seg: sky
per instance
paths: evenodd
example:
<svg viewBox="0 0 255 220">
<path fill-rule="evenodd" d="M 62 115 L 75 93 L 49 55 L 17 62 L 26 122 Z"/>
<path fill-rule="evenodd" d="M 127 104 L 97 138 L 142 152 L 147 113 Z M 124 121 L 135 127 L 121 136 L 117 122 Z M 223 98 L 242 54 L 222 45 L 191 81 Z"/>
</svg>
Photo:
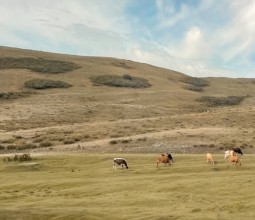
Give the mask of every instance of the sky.
<svg viewBox="0 0 255 220">
<path fill-rule="evenodd" d="M 194 77 L 209 77 L 255 78 L 255 0 L 42 0 L 0 0 L 0 46 L 5 46 L 68 54 L 87 56 L 113 57 L 145 63 L 181 72 Z"/>
</svg>

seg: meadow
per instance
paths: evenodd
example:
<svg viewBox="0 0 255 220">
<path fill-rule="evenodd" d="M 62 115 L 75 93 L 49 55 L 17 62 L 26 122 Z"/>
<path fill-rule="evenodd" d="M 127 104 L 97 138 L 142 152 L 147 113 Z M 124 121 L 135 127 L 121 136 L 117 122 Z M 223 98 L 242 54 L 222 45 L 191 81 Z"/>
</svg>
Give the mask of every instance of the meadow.
<svg viewBox="0 0 255 220">
<path fill-rule="evenodd" d="M 222 154 L 214 155 L 215 165 L 213 166 L 206 163 L 206 158 L 204 154 L 173 154 L 175 162 L 171 167 L 162 165 L 156 169 L 156 154 L 99 154 L 77 153 L 52 153 L 50 154 L 31 154 L 33 160 L 27 162 L 3 161 L 3 155 L 0 161 L 0 220 L 14 219 L 25 220 L 35 219 L 37 220 L 48 219 L 60 220 L 65 219 L 93 220 L 100 219 L 153 219 L 164 220 L 168 219 L 199 220 L 255 219 L 254 204 L 255 197 L 254 184 L 255 155 L 247 154 L 241 158 L 242 166 L 236 167 L 225 162 Z M 126 158 L 130 169 L 123 169 L 119 168 L 115 171 L 112 167 L 112 159 L 117 156 L 122 156 Z"/>
</svg>

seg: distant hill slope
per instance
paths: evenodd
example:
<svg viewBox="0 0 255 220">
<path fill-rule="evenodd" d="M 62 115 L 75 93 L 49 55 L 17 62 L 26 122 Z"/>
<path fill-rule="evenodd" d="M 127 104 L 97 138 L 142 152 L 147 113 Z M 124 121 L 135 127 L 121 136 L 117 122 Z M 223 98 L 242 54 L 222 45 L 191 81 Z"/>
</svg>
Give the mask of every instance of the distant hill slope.
<svg viewBox="0 0 255 220">
<path fill-rule="evenodd" d="M 0 143 L 3 149 L 19 149 L 45 147 L 59 148 L 80 146 L 83 150 L 92 151 L 127 151 L 131 149 L 142 151 L 162 151 L 162 148 L 153 148 L 154 144 L 175 149 L 187 146 L 191 152 L 216 151 L 221 151 L 232 146 L 241 146 L 248 152 L 253 152 L 255 117 L 254 109 L 255 103 L 255 79 L 206 78 L 200 79 L 190 77 L 184 74 L 166 69 L 122 59 L 98 57 L 75 56 L 4 47 L 0 47 L 0 128 L 1 132 Z M 34 88 L 25 86 L 25 83 L 32 80 L 45 83 Z M 201 102 L 197 100 L 202 97 L 207 97 L 203 100 L 214 100 L 213 103 Z M 239 104 L 233 102 L 233 97 L 229 102 L 229 96 L 235 96 L 234 100 L 241 100 Z M 148 86 L 140 86 L 142 82 L 148 82 Z M 94 81 L 95 77 L 99 77 L 100 81 Z M 59 86 L 69 84 L 66 88 Z M 127 85 L 136 85 L 129 87 L 124 87 Z"/>
</svg>

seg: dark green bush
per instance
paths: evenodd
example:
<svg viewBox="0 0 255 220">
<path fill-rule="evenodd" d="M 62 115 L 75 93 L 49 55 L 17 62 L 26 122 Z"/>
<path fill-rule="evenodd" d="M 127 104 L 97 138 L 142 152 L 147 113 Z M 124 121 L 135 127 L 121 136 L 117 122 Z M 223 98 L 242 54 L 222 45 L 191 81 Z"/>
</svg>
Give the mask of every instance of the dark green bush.
<svg viewBox="0 0 255 220">
<path fill-rule="evenodd" d="M 122 75 L 124 76 L 110 75 L 95 76 L 90 78 L 91 81 L 95 84 L 105 85 L 109 86 L 118 87 L 140 88 L 146 88 L 151 86 L 146 79 L 131 76 L 127 74 Z"/>
<path fill-rule="evenodd" d="M 41 58 L 33 58 L 27 57 L 23 58 L 5 57 L 4 58 L 0 58 L 0 69 L 20 68 L 23 69 L 23 68 L 32 70 L 33 71 L 43 73 L 51 73 L 55 74 L 69 72 L 67 71 L 72 71 L 77 69 L 81 67 L 71 62 L 62 61 L 54 60 L 49 60 Z"/>
<path fill-rule="evenodd" d="M 208 106 L 222 106 L 237 105 L 241 103 L 245 97 L 246 96 L 234 96 L 222 97 L 206 96 L 202 96 L 201 98 L 197 99 L 197 100 L 201 102 L 205 102 Z"/>
<path fill-rule="evenodd" d="M 61 81 L 57 81 L 45 79 L 31 79 L 33 80 L 26 81 L 24 85 L 25 87 L 35 89 L 41 89 L 58 88 L 67 88 L 71 87 L 71 85 L 67 83 Z"/>
</svg>

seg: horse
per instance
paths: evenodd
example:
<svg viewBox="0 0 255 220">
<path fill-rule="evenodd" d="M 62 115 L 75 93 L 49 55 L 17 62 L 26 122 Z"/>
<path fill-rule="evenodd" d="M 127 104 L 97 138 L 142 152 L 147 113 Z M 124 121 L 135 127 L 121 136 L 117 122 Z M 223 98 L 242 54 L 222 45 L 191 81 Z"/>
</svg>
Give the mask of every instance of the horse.
<svg viewBox="0 0 255 220">
<path fill-rule="evenodd" d="M 232 163 L 234 163 L 236 166 L 239 162 L 240 167 L 241 166 L 241 162 L 239 158 L 235 155 L 231 155 L 229 158 L 229 162 Z"/>
<path fill-rule="evenodd" d="M 118 164 L 120 166 L 121 164 L 122 168 L 125 166 L 127 170 L 128 169 L 128 165 L 126 160 L 123 158 L 114 158 L 113 161 L 113 169 L 117 170 L 116 169 Z"/>
<path fill-rule="evenodd" d="M 157 168 L 159 163 L 163 163 L 165 167 L 166 163 L 167 164 L 170 166 L 173 162 L 173 158 L 171 154 L 167 153 L 165 154 L 161 154 L 161 155 L 157 157 Z"/>
<path fill-rule="evenodd" d="M 212 155 L 213 154 L 207 153 L 206 156 L 207 159 L 207 163 L 213 164 L 214 166 L 214 161 Z"/>
<path fill-rule="evenodd" d="M 237 148 L 233 148 L 233 150 L 229 150 L 225 151 L 224 158 L 226 159 L 230 157 L 232 155 L 236 156 L 234 155 L 238 154 L 243 155 L 243 153 L 239 147 L 235 147 Z"/>
</svg>

